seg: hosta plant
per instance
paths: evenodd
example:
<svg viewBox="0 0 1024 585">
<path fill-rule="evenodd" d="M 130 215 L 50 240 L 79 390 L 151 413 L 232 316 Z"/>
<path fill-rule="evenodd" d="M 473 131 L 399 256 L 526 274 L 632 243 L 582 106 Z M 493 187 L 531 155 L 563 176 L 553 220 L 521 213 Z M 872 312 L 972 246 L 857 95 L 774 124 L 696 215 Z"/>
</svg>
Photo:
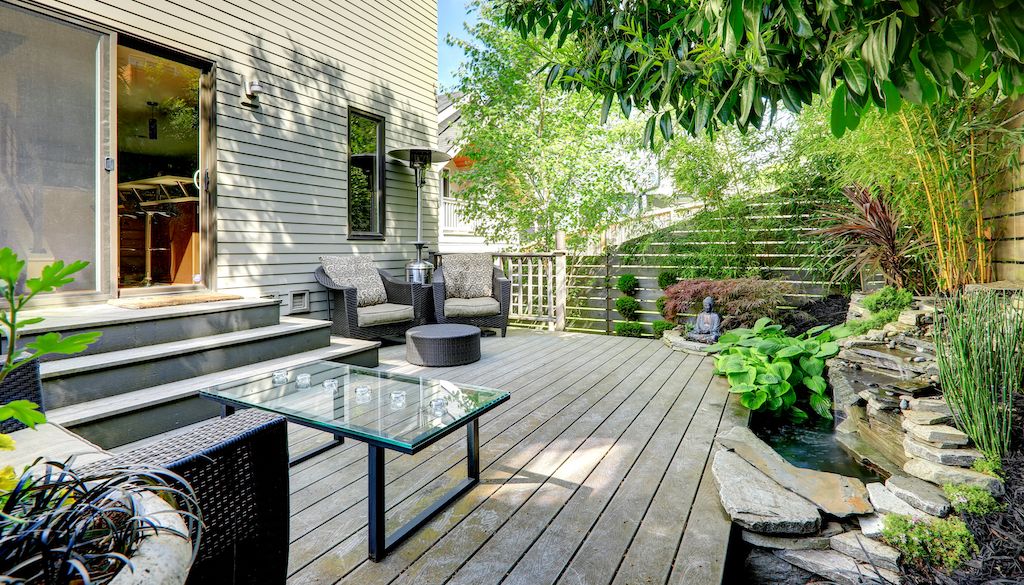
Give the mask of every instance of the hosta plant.
<svg viewBox="0 0 1024 585">
<path fill-rule="evenodd" d="M 707 348 L 707 352 L 717 352 L 715 363 L 716 373 L 728 377 L 731 392 L 739 394 L 741 404 L 751 410 L 769 412 L 776 415 L 788 415 L 796 422 L 801 422 L 809 417 L 801 405 L 805 402 L 821 417 L 832 419 L 832 403 L 824 376 L 825 360 L 837 354 L 840 349 L 837 340 L 849 334 L 844 327 L 818 326 L 796 337 L 787 336 L 781 325 L 773 324 L 769 318 L 761 318 L 750 328 L 738 328 L 723 334 L 717 343 Z"/>
</svg>

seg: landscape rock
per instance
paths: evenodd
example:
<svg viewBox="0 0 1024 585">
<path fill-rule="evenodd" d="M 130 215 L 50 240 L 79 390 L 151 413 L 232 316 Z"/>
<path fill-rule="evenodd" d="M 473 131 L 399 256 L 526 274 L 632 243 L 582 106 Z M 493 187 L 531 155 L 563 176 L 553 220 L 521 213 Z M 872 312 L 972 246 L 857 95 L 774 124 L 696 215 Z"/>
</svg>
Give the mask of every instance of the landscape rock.
<svg viewBox="0 0 1024 585">
<path fill-rule="evenodd" d="M 811 502 L 827 513 L 840 518 L 855 514 L 866 514 L 872 511 L 863 482 L 855 478 L 846 477 L 838 474 L 799 468 L 791 464 L 745 427 L 737 426 L 719 435 L 716 439 L 724 448 L 729 449 L 780 485 Z"/>
<path fill-rule="evenodd" d="M 933 412 L 951 416 L 952 412 L 944 399 L 938 398 L 916 398 L 910 400 L 910 409 L 916 411 Z"/>
<path fill-rule="evenodd" d="M 894 475 L 885 481 L 885 486 L 896 496 L 920 510 L 938 517 L 944 517 L 949 514 L 951 507 L 941 488 L 926 481 L 913 477 L 902 475 Z"/>
<path fill-rule="evenodd" d="M 917 441 L 907 435 L 903 442 L 905 452 L 908 457 L 915 457 L 945 465 L 964 467 L 970 467 L 976 461 L 985 457 L 982 453 L 976 449 L 964 448 L 944 449 Z"/>
<path fill-rule="evenodd" d="M 961 483 L 985 488 L 995 496 L 1001 496 L 1004 492 L 1004 486 L 998 478 L 968 469 L 943 465 L 917 458 L 912 458 L 904 464 L 904 471 L 913 476 L 938 485 L 943 485 L 951 483 Z"/>
<path fill-rule="evenodd" d="M 931 312 L 922 310 L 904 310 L 899 315 L 897 320 L 899 323 L 913 327 L 929 324 L 933 322 L 933 315 Z"/>
<path fill-rule="evenodd" d="M 789 585 L 805 585 L 815 579 L 814 574 L 791 564 L 768 551 L 754 548 L 748 555 L 744 564 L 745 574 L 744 582 L 754 584 Z"/>
<path fill-rule="evenodd" d="M 707 356 L 706 348 L 710 345 L 685 339 L 683 332 L 678 330 L 668 330 L 662 333 L 662 340 L 664 344 L 674 351 L 679 351 L 695 355 Z"/>
<path fill-rule="evenodd" d="M 901 582 L 898 574 L 880 567 L 874 568 L 866 563 L 862 563 L 847 555 L 833 550 L 809 550 L 801 551 L 779 550 L 774 553 L 787 562 L 814 573 L 837 584 L 846 585 L 856 585 L 889 583 L 896 584 Z"/>
<path fill-rule="evenodd" d="M 867 487 L 871 502 L 875 508 L 877 512 L 887 514 L 889 513 L 905 515 L 922 520 L 934 520 L 935 517 L 913 506 L 897 496 L 881 483 L 870 483 Z"/>
<path fill-rule="evenodd" d="M 905 418 L 911 422 L 920 425 L 939 425 L 947 423 L 951 420 L 951 416 L 943 413 L 939 413 L 915 410 L 904 410 L 902 413 Z"/>
<path fill-rule="evenodd" d="M 969 444 L 969 437 L 961 431 L 949 425 L 923 425 L 917 424 L 905 418 L 902 424 L 903 430 L 919 440 L 946 446 L 962 446 Z"/>
<path fill-rule="evenodd" d="M 788 536 L 767 535 L 745 530 L 741 531 L 741 539 L 752 545 L 764 548 L 775 549 L 803 550 L 816 549 L 829 549 L 831 537 L 842 533 L 845 529 L 837 522 L 830 522 L 818 533 L 813 535 L 796 537 Z"/>
<path fill-rule="evenodd" d="M 818 531 L 821 525 L 821 517 L 815 505 L 787 490 L 732 451 L 721 450 L 716 453 L 712 467 L 713 477 L 718 487 L 722 505 L 736 524 L 751 531 L 772 534 L 810 534 Z"/>
<path fill-rule="evenodd" d="M 896 572 L 900 571 L 898 562 L 902 554 L 895 549 L 873 539 L 865 536 L 859 531 L 850 531 L 831 537 L 830 544 L 832 549 L 874 566 Z"/>
<path fill-rule="evenodd" d="M 878 513 L 859 517 L 859 524 L 861 532 L 866 536 L 873 538 L 881 538 L 884 525 L 884 515 L 876 514 Z"/>
</svg>

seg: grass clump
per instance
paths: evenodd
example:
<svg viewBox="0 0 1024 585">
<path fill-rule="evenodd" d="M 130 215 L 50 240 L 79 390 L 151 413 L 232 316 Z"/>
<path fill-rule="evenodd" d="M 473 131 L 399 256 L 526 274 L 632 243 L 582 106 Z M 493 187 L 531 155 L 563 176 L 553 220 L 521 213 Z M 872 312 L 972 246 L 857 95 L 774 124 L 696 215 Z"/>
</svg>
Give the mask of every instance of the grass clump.
<svg viewBox="0 0 1024 585">
<path fill-rule="evenodd" d="M 929 521 L 919 520 L 904 515 L 890 514 L 885 517 L 882 535 L 884 542 L 900 551 L 907 562 L 923 565 L 940 567 L 948 571 L 955 570 L 979 550 L 972 534 L 962 519 L 954 517 Z"/>
<path fill-rule="evenodd" d="M 963 484 L 948 484 L 943 486 L 944 493 L 957 514 L 969 514 L 979 516 L 984 516 L 996 512 L 1005 510 L 1005 506 L 996 500 L 989 491 L 982 487 Z"/>
<path fill-rule="evenodd" d="M 633 321 L 637 319 L 637 314 L 640 309 L 640 303 L 636 298 L 626 296 L 628 297 L 619 297 L 615 303 L 616 309 L 623 318 L 629 321 Z"/>
<path fill-rule="evenodd" d="M 971 467 L 975 471 L 995 477 L 1002 478 L 1002 466 L 999 459 L 986 456 L 984 458 L 975 460 Z"/>
<path fill-rule="evenodd" d="M 660 339 L 663 335 L 665 331 L 673 329 L 676 326 L 674 322 L 664 320 L 657 320 L 652 323 L 653 332 L 655 338 Z"/>
<path fill-rule="evenodd" d="M 895 309 L 883 309 L 868 319 L 847 321 L 846 326 L 852 335 L 862 335 L 871 330 L 881 329 L 885 325 L 894 321 L 899 317 L 899 310 Z"/>
<path fill-rule="evenodd" d="M 623 274 L 618 277 L 616 284 L 616 288 L 625 295 L 634 296 L 640 287 L 638 278 L 632 274 Z"/>
<path fill-rule="evenodd" d="M 641 337 L 644 332 L 643 324 L 635 321 L 629 321 L 627 322 L 620 322 L 615 324 L 615 333 L 617 336 L 632 337 Z"/>
<path fill-rule="evenodd" d="M 896 310 L 898 312 L 910 306 L 913 300 L 913 295 L 911 291 L 905 289 L 886 286 L 880 290 L 865 297 L 862 302 L 863 306 L 873 313 L 877 313 L 886 310 Z"/>
<path fill-rule="evenodd" d="M 665 289 L 677 282 L 679 278 L 678 272 L 673 270 L 665 270 L 658 273 L 657 282 L 660 289 Z"/>
</svg>

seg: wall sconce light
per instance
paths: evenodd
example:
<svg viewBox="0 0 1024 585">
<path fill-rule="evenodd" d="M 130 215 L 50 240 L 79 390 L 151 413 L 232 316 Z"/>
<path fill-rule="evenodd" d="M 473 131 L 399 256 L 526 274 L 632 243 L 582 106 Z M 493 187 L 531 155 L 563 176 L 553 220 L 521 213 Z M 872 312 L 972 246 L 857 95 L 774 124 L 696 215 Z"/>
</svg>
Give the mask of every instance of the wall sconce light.
<svg viewBox="0 0 1024 585">
<path fill-rule="evenodd" d="M 265 94 L 265 89 L 260 80 L 247 80 L 244 84 L 245 93 L 248 98 L 252 100 L 258 100 L 260 95 Z"/>
</svg>

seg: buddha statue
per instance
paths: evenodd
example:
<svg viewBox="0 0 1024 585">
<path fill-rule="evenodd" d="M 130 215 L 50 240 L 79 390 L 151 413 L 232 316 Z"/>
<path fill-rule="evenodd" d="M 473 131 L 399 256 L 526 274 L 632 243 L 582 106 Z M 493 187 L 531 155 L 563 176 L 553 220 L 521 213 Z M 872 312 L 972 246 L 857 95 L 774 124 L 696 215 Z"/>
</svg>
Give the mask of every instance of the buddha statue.
<svg viewBox="0 0 1024 585">
<path fill-rule="evenodd" d="M 720 315 L 713 311 L 714 306 L 714 302 L 713 298 L 709 296 L 704 299 L 703 304 L 703 310 L 692 320 L 692 329 L 685 335 L 688 340 L 704 343 L 715 343 L 721 335 L 721 326 L 722 320 Z"/>
</svg>

